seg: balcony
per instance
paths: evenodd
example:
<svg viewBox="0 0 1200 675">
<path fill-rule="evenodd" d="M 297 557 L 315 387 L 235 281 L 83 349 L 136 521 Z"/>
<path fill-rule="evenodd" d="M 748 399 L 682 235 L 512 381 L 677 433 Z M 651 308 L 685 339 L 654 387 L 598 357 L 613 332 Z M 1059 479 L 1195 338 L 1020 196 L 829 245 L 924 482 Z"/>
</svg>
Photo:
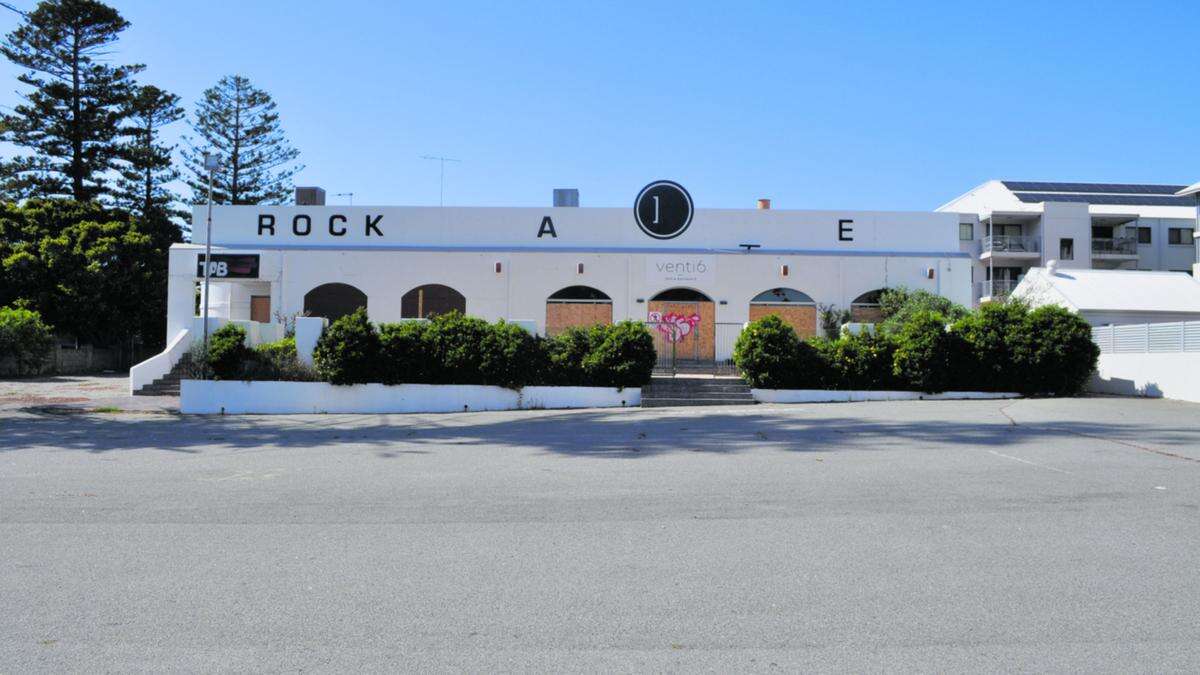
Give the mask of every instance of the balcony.
<svg viewBox="0 0 1200 675">
<path fill-rule="evenodd" d="M 1138 254 L 1136 237 L 1123 237 L 1119 238 L 1092 238 L 1092 258 L 1121 258 L 1136 259 Z"/>
<path fill-rule="evenodd" d="M 974 295 L 977 302 L 992 301 L 1002 301 L 1009 297 L 1020 282 L 1019 280 L 997 279 L 975 282 L 975 291 Z"/>
<path fill-rule="evenodd" d="M 989 235 L 982 238 L 980 259 L 987 259 L 992 257 L 1023 258 L 1041 258 L 1040 238 L 1032 236 Z"/>
</svg>

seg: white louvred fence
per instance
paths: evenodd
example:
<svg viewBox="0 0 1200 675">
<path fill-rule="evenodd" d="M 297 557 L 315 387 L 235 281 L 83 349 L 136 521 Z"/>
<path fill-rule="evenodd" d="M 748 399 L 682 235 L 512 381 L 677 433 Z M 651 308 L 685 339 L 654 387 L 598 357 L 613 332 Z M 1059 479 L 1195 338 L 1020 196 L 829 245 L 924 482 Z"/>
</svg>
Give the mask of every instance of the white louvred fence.
<svg viewBox="0 0 1200 675">
<path fill-rule="evenodd" d="M 1101 349 L 1101 354 L 1114 353 L 1151 353 L 1200 352 L 1200 321 L 1167 323 L 1111 325 L 1092 328 L 1092 338 Z"/>
</svg>

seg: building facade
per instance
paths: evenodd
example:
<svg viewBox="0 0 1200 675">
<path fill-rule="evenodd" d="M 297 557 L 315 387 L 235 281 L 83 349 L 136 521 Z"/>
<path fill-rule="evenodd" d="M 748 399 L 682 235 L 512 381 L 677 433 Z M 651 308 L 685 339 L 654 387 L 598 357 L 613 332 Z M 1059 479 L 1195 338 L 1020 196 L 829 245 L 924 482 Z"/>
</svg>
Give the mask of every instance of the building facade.
<svg viewBox="0 0 1200 675">
<path fill-rule="evenodd" d="M 313 206 L 219 206 L 213 207 L 210 315 L 228 320 L 268 323 L 299 314 L 336 318 L 362 305 L 375 322 L 391 322 L 455 310 L 488 319 L 516 321 L 541 334 L 553 334 L 569 326 L 630 319 L 646 321 L 673 344 L 682 359 L 728 359 L 737 334 L 748 320 L 776 313 L 807 337 L 819 332 L 819 305 L 827 304 L 851 311 L 855 320 L 876 319 L 879 291 L 896 286 L 927 290 L 963 304 L 970 304 L 973 257 L 959 248 L 958 214 L 925 212 L 805 211 L 758 209 L 693 209 L 690 194 L 674 183 L 659 180 L 639 192 L 633 208 L 516 208 Z M 195 291 L 202 278 L 207 211 L 201 206 L 194 211 L 194 243 L 174 245 L 170 252 L 168 340 L 195 324 Z"/>
<path fill-rule="evenodd" d="M 959 213 L 961 250 L 972 257 L 972 301 L 979 302 L 1008 296 L 1030 268 L 1042 266 L 1054 259 L 1060 269 L 1106 269 L 1174 271 L 1192 273 L 1198 258 L 1194 236 L 1197 215 L 1196 196 L 1179 194 L 1185 187 L 1181 185 L 1066 183 L 992 180 L 937 208 L 939 212 Z"/>
</svg>

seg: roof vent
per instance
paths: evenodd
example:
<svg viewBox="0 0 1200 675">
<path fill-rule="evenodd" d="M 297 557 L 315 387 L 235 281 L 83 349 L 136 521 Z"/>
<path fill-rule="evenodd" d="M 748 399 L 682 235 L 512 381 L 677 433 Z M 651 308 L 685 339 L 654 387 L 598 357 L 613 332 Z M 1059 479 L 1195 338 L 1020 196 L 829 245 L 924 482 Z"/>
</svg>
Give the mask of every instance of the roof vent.
<svg viewBox="0 0 1200 675">
<path fill-rule="evenodd" d="M 1058 260 L 1049 260 L 1046 264 L 1046 270 L 1049 276 L 1053 276 L 1057 273 Z"/>
<path fill-rule="evenodd" d="M 561 188 L 553 190 L 553 207 L 579 207 L 579 190 L 572 188 Z"/>
<path fill-rule="evenodd" d="M 761 198 L 757 200 L 757 210 L 770 210 L 771 206 L 771 199 L 767 198 Z"/>
<path fill-rule="evenodd" d="M 324 189 L 317 187 L 295 187 L 295 202 L 297 206 L 323 206 L 326 202 L 326 194 Z"/>
</svg>

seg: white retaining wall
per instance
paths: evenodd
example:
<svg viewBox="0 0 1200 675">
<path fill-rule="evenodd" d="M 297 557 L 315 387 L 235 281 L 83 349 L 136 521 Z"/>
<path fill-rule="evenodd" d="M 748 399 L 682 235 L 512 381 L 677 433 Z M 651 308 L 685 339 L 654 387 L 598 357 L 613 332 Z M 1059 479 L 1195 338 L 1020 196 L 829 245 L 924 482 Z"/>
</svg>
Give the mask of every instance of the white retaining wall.
<svg viewBox="0 0 1200 675">
<path fill-rule="evenodd" d="M 461 412 L 465 411 L 639 406 L 641 401 L 641 388 L 561 387 L 527 387 L 519 391 L 484 385 L 369 384 L 338 386 L 323 382 L 231 381 L 184 380 L 181 385 L 181 412 L 195 414 L 415 413 L 420 412 Z"/>
<path fill-rule="evenodd" d="M 1162 353 L 1145 352 L 1141 353 L 1102 353 L 1099 359 L 1098 367 L 1089 385 L 1090 392 L 1135 396 L 1160 397 L 1195 402 L 1200 402 L 1200 352 L 1184 352 Z"/>
<path fill-rule="evenodd" d="M 875 401 L 918 400 L 1000 399 L 1020 398 L 1020 394 L 1001 392 L 944 392 L 935 394 L 911 391 L 818 390 L 786 390 L 752 389 L 752 394 L 756 401 L 763 403 L 807 403 L 830 402 Z"/>
</svg>

